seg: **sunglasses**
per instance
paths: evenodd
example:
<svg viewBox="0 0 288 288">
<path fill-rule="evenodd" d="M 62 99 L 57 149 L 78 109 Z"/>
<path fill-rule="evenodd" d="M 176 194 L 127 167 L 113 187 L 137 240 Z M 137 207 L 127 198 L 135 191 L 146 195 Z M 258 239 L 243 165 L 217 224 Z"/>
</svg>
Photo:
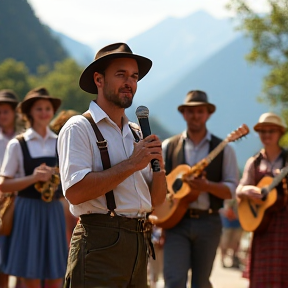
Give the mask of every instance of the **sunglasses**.
<svg viewBox="0 0 288 288">
<path fill-rule="evenodd" d="M 273 134 L 279 131 L 280 130 L 274 129 L 271 129 L 267 130 L 258 130 L 258 133 L 261 134 Z"/>
</svg>

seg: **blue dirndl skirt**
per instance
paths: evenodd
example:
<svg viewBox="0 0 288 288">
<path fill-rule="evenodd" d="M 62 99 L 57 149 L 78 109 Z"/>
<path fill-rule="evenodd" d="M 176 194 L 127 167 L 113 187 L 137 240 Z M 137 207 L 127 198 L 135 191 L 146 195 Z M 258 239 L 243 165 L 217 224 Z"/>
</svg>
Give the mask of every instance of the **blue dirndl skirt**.
<svg viewBox="0 0 288 288">
<path fill-rule="evenodd" d="M 66 269 L 68 248 L 65 230 L 65 221 L 63 207 L 60 201 L 56 200 L 47 203 L 40 199 L 34 199 L 21 197 L 17 197 L 15 203 L 15 207 L 13 229 L 10 236 L 6 237 L 1 249 L 2 258 L 0 270 L 4 273 L 19 277 L 35 279 L 56 279 L 64 277 Z"/>
</svg>

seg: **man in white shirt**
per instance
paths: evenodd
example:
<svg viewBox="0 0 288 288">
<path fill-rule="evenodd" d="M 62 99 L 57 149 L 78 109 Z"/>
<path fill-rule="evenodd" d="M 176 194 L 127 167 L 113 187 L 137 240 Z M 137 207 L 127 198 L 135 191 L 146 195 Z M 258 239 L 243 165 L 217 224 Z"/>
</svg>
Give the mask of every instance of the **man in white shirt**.
<svg viewBox="0 0 288 288">
<path fill-rule="evenodd" d="M 138 135 L 129 125 L 124 109 L 130 107 L 137 88 L 137 82 L 147 74 L 152 64 L 151 60 L 133 53 L 126 43 L 115 43 L 102 48 L 96 55 L 94 61 L 85 69 L 80 78 L 80 87 L 86 92 L 98 95 L 96 100 L 92 101 L 84 118 L 82 115 L 73 117 L 66 123 L 59 134 L 58 147 L 60 170 L 63 192 L 70 204 L 70 211 L 79 218 L 79 222 L 74 231 L 72 238 L 64 287 L 147 287 L 147 250 L 149 245 L 147 239 L 146 214 L 152 211 L 152 207 L 163 202 L 166 194 L 166 181 L 162 155 L 161 143 L 157 136 L 151 135 L 137 142 Z M 159 160 L 161 171 L 153 172 L 150 165 L 152 159 Z M 100 136 L 95 136 L 94 131 L 98 127 L 105 140 L 101 142 Z M 92 128 L 96 123 L 96 128 Z"/>
<path fill-rule="evenodd" d="M 3 159 L 5 150 L 8 143 L 11 139 L 15 137 L 16 133 L 15 121 L 16 117 L 16 113 L 15 109 L 18 104 L 17 96 L 16 95 L 12 90 L 4 89 L 0 91 L 0 166 L 2 163 Z"/>
<path fill-rule="evenodd" d="M 15 109 L 18 104 L 18 100 L 16 94 L 12 90 L 6 89 L 0 90 L 0 166 L 2 164 L 6 147 L 9 141 L 16 135 L 15 126 L 16 113 Z M 0 287 L 8 287 L 8 275 L 4 274 L 0 272 Z M 2 241 L 4 241 L 3 237 L 0 237 L 0 247 L 2 247 Z M 0 190 L 0 199 L 3 200 L 3 195 Z"/>
</svg>

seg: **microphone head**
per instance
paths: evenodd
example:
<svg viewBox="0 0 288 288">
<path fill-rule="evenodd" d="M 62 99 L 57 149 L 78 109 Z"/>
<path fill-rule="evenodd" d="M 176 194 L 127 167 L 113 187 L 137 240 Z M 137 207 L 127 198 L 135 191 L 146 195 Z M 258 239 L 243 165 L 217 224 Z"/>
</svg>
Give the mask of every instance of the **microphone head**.
<svg viewBox="0 0 288 288">
<path fill-rule="evenodd" d="M 138 119 L 141 118 L 148 118 L 149 114 L 149 109 L 145 106 L 139 106 L 136 110 L 136 112 L 135 112 Z"/>
</svg>

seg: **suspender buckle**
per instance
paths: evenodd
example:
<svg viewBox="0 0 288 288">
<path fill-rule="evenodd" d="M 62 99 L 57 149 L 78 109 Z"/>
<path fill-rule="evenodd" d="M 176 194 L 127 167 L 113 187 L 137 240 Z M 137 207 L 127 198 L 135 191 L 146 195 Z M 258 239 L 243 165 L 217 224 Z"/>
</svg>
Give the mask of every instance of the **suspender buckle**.
<svg viewBox="0 0 288 288">
<path fill-rule="evenodd" d="M 114 217 L 115 215 L 115 211 L 109 211 L 108 213 L 110 217 Z"/>
<path fill-rule="evenodd" d="M 106 149 L 108 145 L 108 144 L 107 140 L 102 140 L 104 141 L 97 141 L 97 145 L 99 149 Z"/>
</svg>

